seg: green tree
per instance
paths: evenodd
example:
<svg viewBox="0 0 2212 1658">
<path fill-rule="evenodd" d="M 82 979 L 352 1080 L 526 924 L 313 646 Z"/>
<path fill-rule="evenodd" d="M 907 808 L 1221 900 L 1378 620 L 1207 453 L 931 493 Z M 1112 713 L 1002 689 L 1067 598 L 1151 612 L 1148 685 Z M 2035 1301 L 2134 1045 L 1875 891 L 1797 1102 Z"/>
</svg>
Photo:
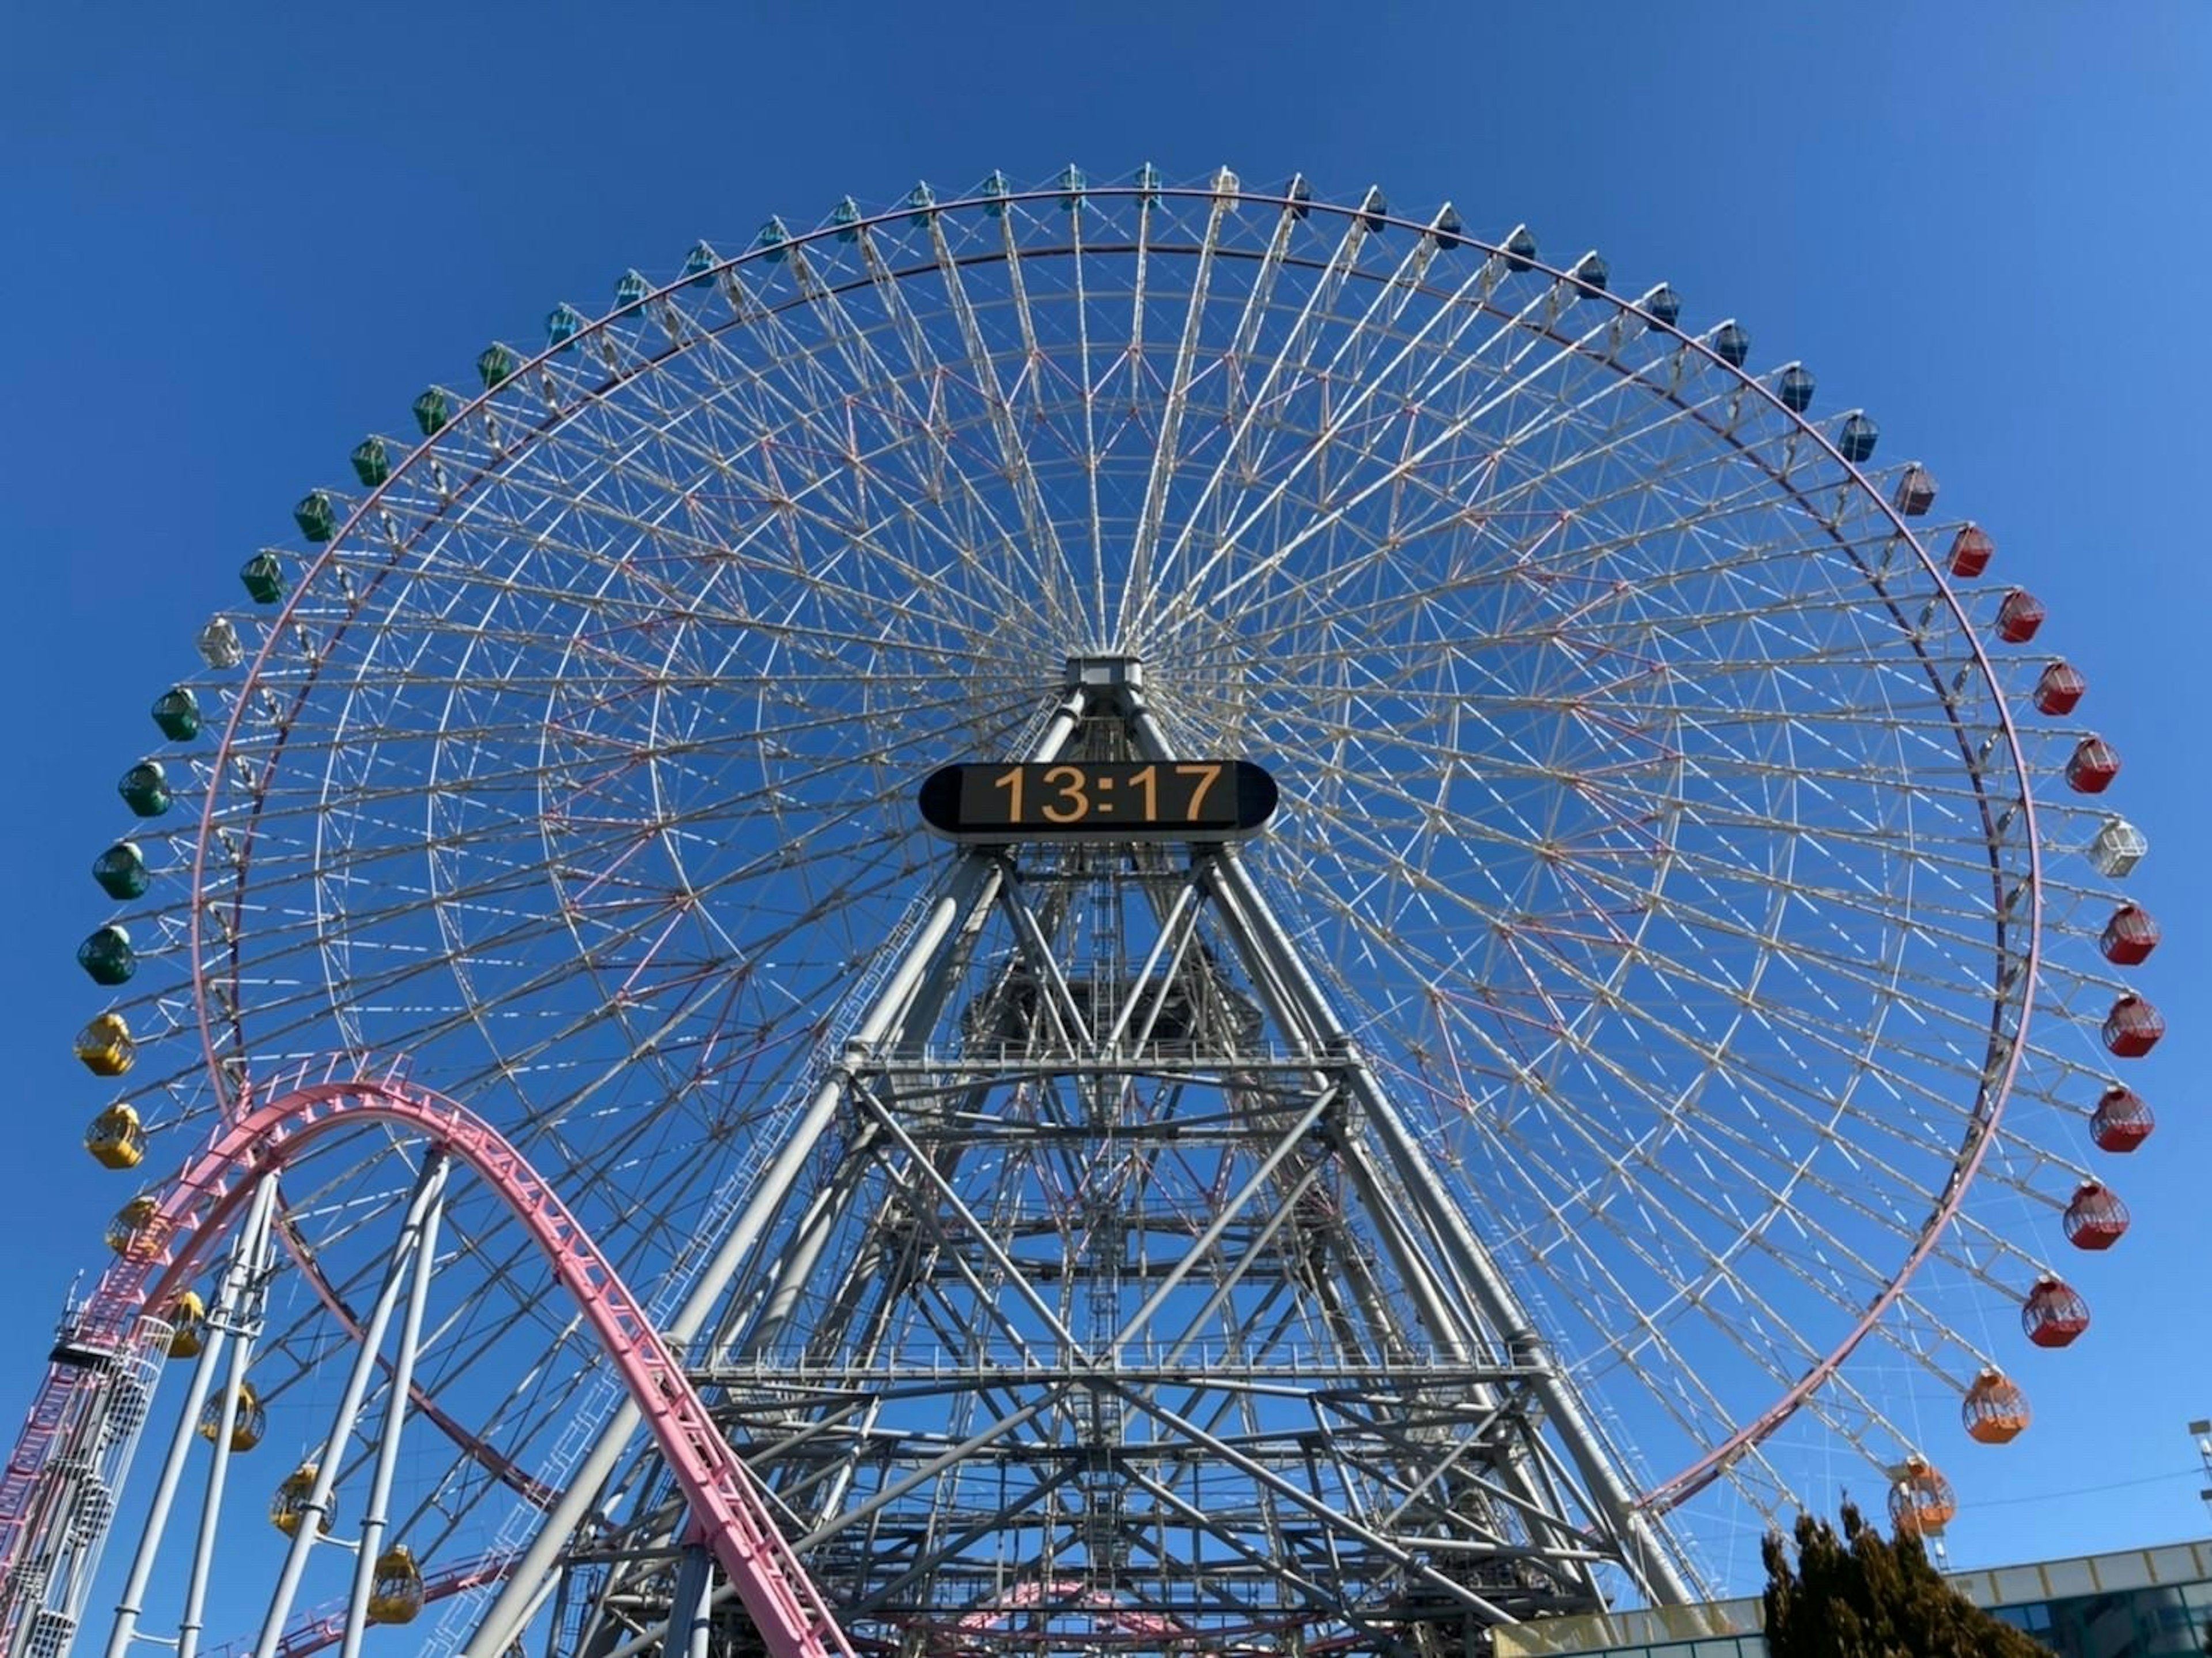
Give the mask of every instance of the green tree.
<svg viewBox="0 0 2212 1658">
<path fill-rule="evenodd" d="M 1825 1520 L 1801 1515 L 1794 1528 L 1795 1550 L 1778 1533 L 1770 1533 L 1762 1548 L 1769 1580 L 1764 1596 L 1766 1641 L 1773 1658 L 2049 1658 L 2048 1649 L 1965 1599 L 1936 1572 L 1917 1534 L 1887 1540 L 1848 1503 L 1841 1509 L 1841 1533 Z"/>
</svg>

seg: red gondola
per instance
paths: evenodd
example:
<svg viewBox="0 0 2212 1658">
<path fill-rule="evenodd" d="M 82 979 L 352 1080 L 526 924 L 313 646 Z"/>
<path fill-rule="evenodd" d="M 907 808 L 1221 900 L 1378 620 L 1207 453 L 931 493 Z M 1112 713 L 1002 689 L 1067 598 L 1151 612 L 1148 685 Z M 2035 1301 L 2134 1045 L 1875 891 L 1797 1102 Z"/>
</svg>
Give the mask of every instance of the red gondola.
<svg viewBox="0 0 2212 1658">
<path fill-rule="evenodd" d="M 2151 915 L 2139 906 L 2130 903 L 2121 906 L 2108 920 L 2100 938 L 2100 950 L 2107 961 L 2118 965 L 2134 966 L 2147 959 L 2160 942 L 2162 932 Z"/>
<path fill-rule="evenodd" d="M 2153 1133 L 2156 1121 L 2149 1108 L 2133 1090 L 2116 1084 L 2107 1089 L 2089 1119 L 2093 1141 L 2101 1151 L 2118 1154 L 2131 1152 Z"/>
<path fill-rule="evenodd" d="M 2118 774 L 2122 764 L 2116 750 L 2103 738 L 2093 736 L 2080 740 L 2065 768 L 2069 786 L 2076 793 L 2088 794 L 2101 793 Z"/>
<path fill-rule="evenodd" d="M 1996 619 L 1996 629 L 2000 637 L 2007 642 L 2021 643 L 2033 638 L 2045 619 L 2046 611 L 2040 601 L 2025 589 L 2014 588 L 2008 591 L 1999 606 Z"/>
<path fill-rule="evenodd" d="M 2072 712 L 2087 689 L 2086 677 L 2062 659 L 2051 662 L 2043 671 L 2034 687 L 2033 701 L 2038 711 L 2047 715 L 2060 716 Z"/>
<path fill-rule="evenodd" d="M 2089 1309 L 2081 1297 L 2061 1279 L 2047 1276 L 2035 1284 L 2022 1307 L 2022 1327 L 2029 1340 L 2040 1347 L 2055 1348 L 2069 1345 L 2089 1326 Z"/>
<path fill-rule="evenodd" d="M 2094 1181 L 2081 1184 L 2064 1213 L 2063 1224 L 2067 1238 L 2077 1249 L 2102 1250 L 2110 1248 L 2128 1230 L 2130 1218 L 2125 1206 L 2111 1189 Z"/>
<path fill-rule="evenodd" d="M 1986 568 L 1995 550 L 1994 540 L 1985 531 L 1972 524 L 1960 528 L 1954 537 L 1948 554 L 1948 568 L 1952 576 L 1970 580 L 1979 576 Z"/>
<path fill-rule="evenodd" d="M 2133 1058 L 2147 1054 L 2165 1033 L 2165 1022 L 2153 1005 L 2142 998 L 2130 993 L 2121 996 L 2115 1003 L 2104 1023 L 2102 1033 L 2106 1048 L 2117 1057 Z"/>
</svg>

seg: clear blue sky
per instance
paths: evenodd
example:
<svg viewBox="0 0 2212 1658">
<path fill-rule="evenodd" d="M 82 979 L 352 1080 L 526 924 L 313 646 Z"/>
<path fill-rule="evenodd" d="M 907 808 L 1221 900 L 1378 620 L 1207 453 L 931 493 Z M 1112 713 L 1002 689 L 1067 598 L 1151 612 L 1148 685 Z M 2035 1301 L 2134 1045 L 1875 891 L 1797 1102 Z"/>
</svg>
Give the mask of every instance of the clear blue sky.
<svg viewBox="0 0 2212 1658">
<path fill-rule="evenodd" d="M 891 202 L 919 176 L 955 188 L 993 169 L 1042 179 L 1072 158 L 1108 177 L 1150 160 L 1176 179 L 1226 163 L 1253 181 L 1304 172 L 1327 196 L 1379 184 L 1407 210 L 1449 197 L 1478 232 L 1531 222 L 1553 252 L 1600 247 L 1625 292 L 1671 281 L 1704 316 L 1740 315 L 1762 364 L 1801 356 L 1819 372 L 1823 406 L 1872 409 L 1891 452 L 1927 459 L 1954 506 L 1993 529 L 2010 573 L 2050 603 L 2046 638 L 2092 676 L 2094 719 L 2127 761 L 2113 799 L 2154 843 L 2131 889 L 2168 926 L 2142 986 L 2168 1013 L 2172 1035 L 2134 1076 L 2161 1112 L 2161 1133 L 2117 1174 L 2137 1226 L 2110 1258 L 2079 1267 L 2098 1322 L 2075 1349 L 2021 1368 L 2039 1409 L 2034 1430 L 2002 1452 L 1966 1444 L 1939 1395 L 1909 1400 L 1969 1508 L 1952 1538 L 1954 1563 L 1990 1564 L 2204 1534 L 2186 1419 L 2212 1413 L 2204 1035 L 2212 1020 L 2211 749 L 2197 726 L 2212 624 L 2202 452 L 2212 337 L 2193 299 L 2212 255 L 2202 173 L 2212 150 L 2212 9 L 2191 4 L 1376 6 L 1148 4 L 1121 5 L 18 7 L 0 69 L 1 296 L 13 321 L 0 418 L 0 554 L 13 574 L 17 799 L 0 832 L 9 947 L 0 959 L 0 1049 L 11 1063 L 15 1324 L 0 1339 L 0 1414 L 27 1405 L 61 1292 L 126 1191 L 77 1145 L 96 1096 L 67 1049 L 94 996 L 70 954 L 106 911 L 84 868 L 125 822 L 112 782 L 150 740 L 146 703 L 196 664 L 190 640 L 255 546 L 291 535 L 288 507 L 433 380 L 460 385 L 486 339 L 532 340 L 555 301 L 599 307 L 625 267 L 670 273 L 696 238 L 740 247 L 769 213 L 812 223 L 841 196 Z"/>
</svg>

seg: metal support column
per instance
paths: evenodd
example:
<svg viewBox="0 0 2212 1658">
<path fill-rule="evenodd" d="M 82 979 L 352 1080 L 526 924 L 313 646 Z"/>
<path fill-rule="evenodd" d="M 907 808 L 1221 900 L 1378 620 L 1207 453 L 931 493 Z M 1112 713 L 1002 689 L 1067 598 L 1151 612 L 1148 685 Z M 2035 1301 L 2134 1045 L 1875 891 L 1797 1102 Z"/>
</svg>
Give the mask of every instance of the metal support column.
<svg viewBox="0 0 2212 1658">
<path fill-rule="evenodd" d="M 194 1658 L 204 1623 L 204 1603 L 240 1400 L 269 1269 L 271 1222 L 277 1198 L 277 1176 L 273 1173 L 260 1177 L 233 1260 L 243 1289 L 214 1440 L 214 1446 L 177 1643 L 178 1658 Z M 180 1423 L 179 1436 L 190 1435 L 197 1424 Z"/>
<path fill-rule="evenodd" d="M 1498 1336 L 1534 1372 L 1531 1384 L 1583 1479 L 1590 1502 L 1613 1528 L 1624 1551 L 1623 1565 L 1653 1600 L 1680 1604 L 1700 1599 L 1669 1538 L 1636 1504 L 1612 1452 L 1544 1349 L 1531 1321 L 1457 1205 L 1436 1187 L 1426 1159 L 1267 902 L 1231 847 L 1224 846 L 1213 864 L 1223 915 L 1242 950 L 1292 997 L 1303 1018 L 1342 1060 L 1341 1073 L 1400 1182 L 1419 1208 L 1454 1271 L 1464 1277 Z M 1167 762 L 1174 756 L 1133 687 L 1125 695 L 1133 735 L 1148 757 Z"/>
<path fill-rule="evenodd" d="M 436 1254 L 442 1206 L 434 1202 L 422 1217 L 398 1351 L 393 1360 L 369 1499 L 363 1522 L 343 1638 L 341 1658 L 359 1658 L 382 1541 L 387 1527 L 391 1487 L 398 1464 L 402 1433 Z M 434 1154 L 441 1170 L 447 1162 L 442 1154 Z"/>
<path fill-rule="evenodd" d="M 664 1333 L 672 1345 L 681 1349 L 696 1339 L 835 1119 L 854 1069 L 863 1066 L 901 1026 L 915 999 L 929 1000 L 932 974 L 940 968 L 962 926 L 994 900 L 1001 874 L 988 857 L 970 852 L 954 862 L 900 961 L 847 1044 L 845 1054 L 818 1087 L 756 1186 L 756 1196 L 723 1240 Z M 520 1635 L 538 1586 L 581 1521 L 636 1430 L 640 1418 L 635 1405 L 626 1400 L 608 1421 L 560 1498 L 545 1514 L 532 1540 L 468 1642 L 461 1658 L 501 1653 Z M 1027 758 L 1042 762 L 1058 755 L 1077 729 L 1091 701 L 1091 692 L 1079 685 L 1069 690 L 1048 720 Z"/>
<path fill-rule="evenodd" d="M 321 1540 L 330 1510 L 331 1493 L 392 1315 L 407 1278 L 408 1265 L 421 1240 L 428 1218 L 436 1212 L 450 1166 L 445 1153 L 433 1149 L 425 1160 L 383 1283 L 362 1334 L 305 1503 L 300 1510 L 286 1557 L 255 1651 L 255 1658 L 274 1658 L 311 1549 Z"/>
<path fill-rule="evenodd" d="M 265 1237 L 269 1208 L 274 1199 L 274 1181 L 265 1181 L 257 1191 L 247 1216 L 237 1235 L 216 1291 L 215 1304 L 204 1316 L 205 1335 L 179 1422 L 164 1461 L 153 1502 L 118 1601 L 106 1652 L 108 1658 L 121 1658 L 131 1643 L 194 1434 L 256 1271 L 251 1258 L 251 1240 L 258 1234 Z"/>
</svg>

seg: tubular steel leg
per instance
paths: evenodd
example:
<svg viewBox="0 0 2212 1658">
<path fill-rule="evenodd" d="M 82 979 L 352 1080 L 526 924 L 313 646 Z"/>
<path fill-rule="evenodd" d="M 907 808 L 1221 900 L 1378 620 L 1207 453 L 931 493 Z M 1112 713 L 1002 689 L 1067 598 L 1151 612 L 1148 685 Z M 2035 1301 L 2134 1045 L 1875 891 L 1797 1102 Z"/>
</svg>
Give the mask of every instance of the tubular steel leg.
<svg viewBox="0 0 2212 1658">
<path fill-rule="evenodd" d="M 341 1658 L 359 1658 L 382 1540 L 387 1527 L 389 1502 L 436 1252 L 442 1205 L 433 1203 L 425 1213 L 415 1253 L 398 1349 L 394 1357 L 369 1499 L 363 1522 L 342 1643 Z M 446 1164 L 443 1154 L 434 1154 L 441 1169 Z"/>
<path fill-rule="evenodd" d="M 1573 1391 L 1545 1355 L 1528 1317 L 1457 1206 L 1436 1187 L 1425 1157 L 1369 1066 L 1357 1054 L 1347 1030 L 1231 847 L 1223 847 L 1212 867 L 1225 903 L 1219 907 L 1242 950 L 1266 969 L 1295 1001 L 1305 1022 L 1351 1061 L 1343 1073 L 1401 1185 L 1418 1206 L 1454 1270 L 1464 1277 L 1500 1339 L 1520 1350 L 1516 1357 L 1535 1360 L 1533 1386 L 1586 1486 L 1590 1501 L 1612 1525 L 1624 1549 L 1624 1566 L 1653 1600 L 1684 1605 L 1700 1598 L 1677 1558 L 1672 1540 L 1636 1503 L 1615 1461 Z M 1171 751 L 1134 690 L 1127 694 L 1128 720 L 1141 750 L 1156 759 L 1172 759 Z"/>
<path fill-rule="evenodd" d="M 880 1137 L 872 1127 L 865 1126 L 848 1145 L 846 1157 L 823 1191 L 817 1194 L 797 1230 L 786 1261 L 780 1266 L 774 1282 L 760 1291 L 759 1315 L 738 1351 L 738 1357 L 750 1357 L 765 1350 L 783 1332 L 810 1280 L 821 1255 L 862 1186 L 872 1163 L 874 1144 Z"/>
<path fill-rule="evenodd" d="M 712 1626 L 711 1557 L 702 1543 L 696 1540 L 685 1543 L 672 1600 L 665 1652 L 672 1655 L 681 1652 L 687 1658 L 708 1658 Z"/>
<path fill-rule="evenodd" d="M 852 1066 L 880 1047 L 918 996 L 927 999 L 930 977 L 962 923 L 994 897 L 1000 874 L 988 858 L 970 853 L 957 861 L 902 960 L 847 1045 L 847 1062 L 821 1085 L 757 1184 L 757 1195 L 724 1240 L 670 1324 L 665 1336 L 672 1345 L 682 1346 L 696 1339 L 836 1114 Z M 544 1515 L 531 1543 L 465 1647 L 461 1658 L 485 1658 L 503 1652 L 522 1633 L 540 1584 L 614 1468 L 641 1419 L 634 1403 L 624 1401 L 572 1475 L 562 1498 Z M 1042 762 L 1054 757 L 1076 730 L 1090 702 L 1089 692 L 1079 687 L 1067 694 L 1027 758 Z"/>
<path fill-rule="evenodd" d="M 248 1365 L 269 1260 L 270 1224 L 277 1193 L 277 1176 L 265 1175 L 256 1189 L 240 1239 L 239 1258 L 244 1262 L 242 1281 L 246 1287 L 229 1360 L 185 1604 L 178 1631 L 177 1658 L 195 1658 L 204 1615 L 204 1602 L 241 1388 Z M 181 1431 L 191 1432 L 196 1425 L 187 1424 Z"/>
<path fill-rule="evenodd" d="M 274 1658 L 311 1549 L 320 1540 L 339 1467 L 352 1436 L 370 1377 L 400 1292 L 407 1279 L 408 1260 L 418 1247 L 428 1218 L 436 1212 L 450 1165 L 444 1152 L 433 1150 L 425 1161 L 383 1284 L 363 1333 L 307 1499 L 301 1509 L 256 1650 L 254 1658 Z"/>
<path fill-rule="evenodd" d="M 634 1402 L 624 1400 L 571 1477 L 567 1491 L 540 1522 L 538 1532 L 464 1650 L 464 1655 L 501 1654 L 520 1636 L 537 1583 L 549 1573 L 559 1552 L 582 1520 L 642 1419 Z M 757 1186 L 756 1193 L 666 1331 L 670 1344 L 680 1346 L 696 1338 L 737 1270 L 790 1193 L 821 1137 L 834 1121 L 845 1090 L 842 1072 L 823 1084 Z M 981 859 L 963 859 L 954 889 L 939 899 L 914 943 L 906 968 L 893 975 L 849 1046 L 866 1051 L 879 1041 L 902 998 L 910 994 L 921 970 L 975 900 L 969 887 L 978 884 L 990 872 Z"/>
<path fill-rule="evenodd" d="M 1677 1559 L 1670 1540 L 1639 1509 L 1612 1455 L 1576 1395 L 1540 1348 L 1532 1322 L 1460 1210 L 1432 1181 L 1427 1160 L 1333 1011 L 1255 886 L 1231 852 L 1225 850 L 1215 868 L 1224 890 L 1234 900 L 1223 912 L 1289 986 L 1317 1029 L 1352 1059 L 1344 1074 L 1399 1181 L 1415 1203 L 1454 1268 L 1471 1285 L 1487 1319 L 1522 1361 L 1535 1360 L 1532 1384 L 1587 1488 L 1590 1500 L 1612 1524 L 1625 1550 L 1624 1565 L 1653 1600 L 1685 1605 L 1699 1598 Z"/>
</svg>

